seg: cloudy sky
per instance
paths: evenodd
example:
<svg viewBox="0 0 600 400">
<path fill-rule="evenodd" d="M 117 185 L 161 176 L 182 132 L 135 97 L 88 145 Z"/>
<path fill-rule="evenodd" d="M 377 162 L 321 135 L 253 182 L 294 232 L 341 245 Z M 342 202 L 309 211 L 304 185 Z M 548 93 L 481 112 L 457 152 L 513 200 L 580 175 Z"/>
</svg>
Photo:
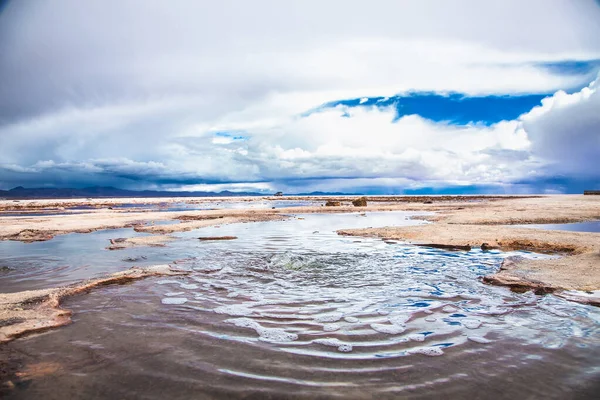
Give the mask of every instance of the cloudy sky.
<svg viewBox="0 0 600 400">
<path fill-rule="evenodd" d="M 163 1 L 145 0 L 38 0 L 0 2 L 0 188 L 53 186 L 66 187 L 109 185 L 131 189 L 234 190 L 308 192 L 317 190 L 374 193 L 476 193 L 577 192 L 600 185 L 600 2 L 581 0 L 451 0 L 342 0 Z"/>
</svg>

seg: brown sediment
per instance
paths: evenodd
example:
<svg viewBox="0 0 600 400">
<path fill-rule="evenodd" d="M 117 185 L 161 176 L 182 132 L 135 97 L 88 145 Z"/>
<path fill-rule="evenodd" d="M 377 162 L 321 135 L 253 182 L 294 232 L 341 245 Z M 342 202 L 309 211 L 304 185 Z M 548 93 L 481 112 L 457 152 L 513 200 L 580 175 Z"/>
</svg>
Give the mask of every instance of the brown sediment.
<svg viewBox="0 0 600 400">
<path fill-rule="evenodd" d="M 353 236 L 364 236 L 384 238 L 388 240 L 399 240 L 417 245 L 427 245 L 433 243 L 433 247 L 479 247 L 483 246 L 488 249 L 515 250 L 525 250 L 546 253 L 577 254 L 586 253 L 598 249 L 600 234 L 596 233 L 561 231 L 506 226 L 449 224 L 442 222 L 413 226 L 338 230 L 338 234 Z"/>
<path fill-rule="evenodd" d="M 55 374 L 62 369 L 62 365 L 58 363 L 52 362 L 40 362 L 38 363 L 28 364 L 24 369 L 14 374 L 22 380 L 38 378 Z"/>
<path fill-rule="evenodd" d="M 449 244 L 427 243 L 418 243 L 415 245 L 423 247 L 429 247 L 442 249 L 454 251 L 470 251 L 472 246 L 468 245 L 455 245 Z M 389 237 L 387 240 L 390 241 Z"/>
<path fill-rule="evenodd" d="M 136 267 L 99 278 L 92 279 L 65 287 L 13 293 L 0 294 L 0 343 L 10 341 L 23 335 L 66 325 L 71 322 L 71 311 L 60 308 L 60 303 L 63 299 L 92 289 L 99 286 L 114 284 L 121 284 L 153 276 L 185 275 L 187 271 L 173 269 L 168 265 L 158 265 L 156 266 L 140 268 Z"/>
<path fill-rule="evenodd" d="M 510 287 L 514 292 L 524 292 L 532 289 L 536 294 L 545 294 L 555 292 L 558 288 L 549 283 L 535 280 L 531 275 L 531 268 L 524 268 L 527 259 L 518 256 L 506 258 L 502 263 L 498 273 L 486 276 L 482 278 L 483 282 L 497 285 Z"/>
<path fill-rule="evenodd" d="M 221 215 L 212 217 L 204 215 L 186 215 L 182 216 L 184 221 L 176 224 L 164 225 L 146 225 L 134 227 L 134 230 L 138 232 L 157 233 L 164 234 L 187 231 L 204 227 L 235 223 L 254 222 L 281 220 L 287 218 L 278 213 L 249 213 L 244 214 L 225 216 Z M 182 219 L 180 216 L 176 219 Z"/>
<path fill-rule="evenodd" d="M 58 235 L 70 233 L 90 233 L 98 230 L 115 229 L 130 227 L 139 232 L 145 232 L 157 234 L 165 234 L 192 230 L 204 227 L 232 223 L 280 220 L 287 218 L 286 214 L 275 210 L 227 210 L 201 210 L 193 212 L 170 212 L 124 213 L 117 211 L 110 210 L 99 213 L 95 213 L 60 215 L 37 217 L 0 217 L 0 240 L 10 240 L 26 242 L 44 241 L 49 240 Z M 152 222 L 167 221 L 171 220 L 177 223 L 168 225 L 152 224 Z"/>
<path fill-rule="evenodd" d="M 201 237 L 197 238 L 201 241 L 205 241 L 226 240 L 233 240 L 237 239 L 237 236 L 209 236 L 207 237 Z"/>
<path fill-rule="evenodd" d="M 600 253 L 596 251 L 553 259 L 534 260 L 522 258 L 505 260 L 499 271 L 483 278 L 484 282 L 514 288 L 529 288 L 539 293 L 548 293 L 565 290 L 576 290 L 585 292 L 598 290 L 600 286 L 599 272 L 600 266 Z M 595 299 L 586 297 L 588 303 L 600 303 L 600 297 L 596 296 Z"/>
<path fill-rule="evenodd" d="M 174 237 L 165 235 L 153 235 L 149 236 L 126 238 L 122 238 L 110 239 L 110 245 L 105 249 L 112 250 L 119 250 L 134 247 L 146 246 L 155 247 L 164 247 L 166 243 L 175 239 Z"/>
<path fill-rule="evenodd" d="M 183 221 L 205 220 L 210 220 L 221 219 L 225 217 L 222 215 L 182 215 L 177 217 L 178 220 Z"/>
<path fill-rule="evenodd" d="M 28 243 L 38 241 L 44 241 L 52 239 L 58 232 L 53 230 L 47 230 L 25 229 L 16 233 L 5 237 L 10 240 L 20 241 Z"/>
<path fill-rule="evenodd" d="M 448 210 L 443 216 L 443 221 L 450 224 L 496 225 L 551 224 L 578 222 L 600 219 L 600 201 L 593 196 L 573 195 L 557 195 L 535 198 L 514 199 L 506 201 L 497 201 L 480 203 L 475 206 L 467 206 L 463 209 Z"/>
<path fill-rule="evenodd" d="M 23 353 L 15 350 L 8 346 L 0 346 L 0 398 L 10 394 L 16 387 L 27 383 L 31 380 L 54 375 L 61 373 L 64 369 L 62 364 L 55 362 L 26 362 Z"/>
</svg>

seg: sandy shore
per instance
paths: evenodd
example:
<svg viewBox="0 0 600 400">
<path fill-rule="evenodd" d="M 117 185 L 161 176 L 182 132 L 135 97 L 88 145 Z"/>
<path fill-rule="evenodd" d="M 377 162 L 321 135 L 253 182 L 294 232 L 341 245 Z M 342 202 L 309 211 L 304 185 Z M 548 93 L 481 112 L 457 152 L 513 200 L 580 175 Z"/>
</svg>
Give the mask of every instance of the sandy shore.
<svg viewBox="0 0 600 400">
<path fill-rule="evenodd" d="M 204 227 L 233 223 L 279 220 L 284 219 L 283 213 L 273 210 L 205 210 L 181 212 L 122 212 L 110 210 L 99 212 L 93 212 L 82 214 L 53 215 L 40 217 L 17 217 L 9 216 L 0 218 L 0 240 L 15 240 L 27 242 L 50 240 L 57 235 L 72 233 L 88 233 L 99 230 L 132 227 L 137 231 L 159 234 L 187 231 Z M 173 225 L 165 225 L 155 224 L 164 221 L 175 221 Z"/>
<path fill-rule="evenodd" d="M 242 203 L 255 204 L 262 201 L 274 201 L 309 202 L 324 203 L 328 201 L 338 201 L 350 207 L 356 196 L 291 196 L 277 197 L 273 196 L 259 197 L 186 197 L 136 198 L 107 198 L 85 199 L 37 199 L 15 200 L 0 200 L 0 212 L 37 211 L 43 210 L 48 211 L 66 212 L 70 211 L 75 212 L 92 212 L 125 205 L 133 209 L 151 205 L 163 208 L 182 203 L 200 205 L 210 205 L 218 208 L 229 203 Z M 518 198 L 534 198 L 540 196 L 486 196 L 482 195 L 462 196 L 372 196 L 368 197 L 370 202 L 381 203 L 385 202 L 394 203 L 423 203 L 428 201 L 441 202 L 458 202 Z M 115 212 L 126 211 L 113 208 Z"/>
<path fill-rule="evenodd" d="M 484 249 L 525 250 L 560 255 L 560 258 L 539 260 L 513 259 L 505 262 L 498 273 L 485 277 L 484 282 L 509 286 L 517 290 L 533 289 L 540 293 L 567 290 L 596 291 L 600 289 L 600 233 L 555 231 L 510 226 L 517 224 L 532 224 L 577 222 L 600 219 L 600 198 L 593 196 L 551 196 L 534 199 L 514 199 L 497 202 L 487 202 L 479 206 L 448 208 L 426 218 L 434 222 L 426 225 L 409 227 L 394 227 L 342 230 L 337 233 L 344 235 L 379 237 L 388 240 L 397 240 L 409 243 L 439 247 L 462 249 L 477 247 Z M 586 302 L 596 303 L 600 301 L 598 296 L 586 296 Z"/>
<path fill-rule="evenodd" d="M 431 219 L 440 218 L 449 223 L 503 224 L 514 223 L 573 222 L 600 218 L 597 200 L 582 196 L 558 196 L 534 198 L 522 198 L 511 196 L 416 196 L 412 197 L 382 196 L 369 198 L 369 205 L 365 207 L 355 207 L 351 205 L 352 197 L 227 198 L 194 199 L 178 198 L 156 199 L 46 200 L 24 200 L 17 203 L 21 211 L 50 211 L 58 207 L 79 207 L 87 205 L 119 206 L 125 204 L 169 204 L 187 202 L 216 202 L 221 204 L 237 201 L 248 202 L 249 208 L 241 209 L 198 210 L 184 211 L 131 210 L 102 208 L 55 215 L 33 216 L 16 216 L 12 214 L 13 201 L 0 201 L 0 240 L 18 240 L 26 242 L 48 240 L 57 235 L 69 233 L 88 233 L 96 230 L 134 227 L 136 231 L 158 234 L 166 234 L 230 223 L 281 220 L 290 214 L 305 213 L 331 213 L 365 211 L 390 211 L 395 210 L 429 212 L 438 213 Z M 250 209 L 251 205 L 257 202 L 282 199 L 292 201 L 306 201 L 322 205 L 271 209 Z M 326 200 L 341 201 L 342 207 L 322 207 Z M 178 223 L 162 226 L 162 221 L 173 221 Z"/>
<path fill-rule="evenodd" d="M 170 241 L 174 240 L 175 238 L 170 236 L 164 235 L 155 235 L 151 236 L 138 237 L 126 238 L 120 238 L 110 239 L 110 245 L 105 249 L 112 250 L 119 250 L 133 247 L 144 246 L 159 247 L 163 247 Z"/>
<path fill-rule="evenodd" d="M 158 265 L 153 267 L 139 268 L 134 268 L 108 275 L 104 277 L 89 280 L 65 287 L 4 294 L 0 294 L 0 343 L 10 341 L 25 334 L 37 332 L 69 324 L 71 320 L 71 311 L 60 308 L 60 300 L 103 285 L 122 283 L 154 276 L 170 276 L 187 274 L 187 272 L 171 268 L 167 265 Z"/>
</svg>

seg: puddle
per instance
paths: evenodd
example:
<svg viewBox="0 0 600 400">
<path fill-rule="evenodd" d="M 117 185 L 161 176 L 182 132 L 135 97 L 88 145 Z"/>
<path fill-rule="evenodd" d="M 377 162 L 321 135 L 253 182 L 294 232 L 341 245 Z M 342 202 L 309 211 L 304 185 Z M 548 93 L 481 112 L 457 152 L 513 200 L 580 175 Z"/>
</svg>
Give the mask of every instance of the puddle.
<svg viewBox="0 0 600 400">
<path fill-rule="evenodd" d="M 556 224 L 535 224 L 519 225 L 515 225 L 515 227 L 540 229 L 549 230 L 574 231 L 572 232 L 600 232 L 600 221 L 589 221 L 587 222 L 574 223 Z"/>
</svg>

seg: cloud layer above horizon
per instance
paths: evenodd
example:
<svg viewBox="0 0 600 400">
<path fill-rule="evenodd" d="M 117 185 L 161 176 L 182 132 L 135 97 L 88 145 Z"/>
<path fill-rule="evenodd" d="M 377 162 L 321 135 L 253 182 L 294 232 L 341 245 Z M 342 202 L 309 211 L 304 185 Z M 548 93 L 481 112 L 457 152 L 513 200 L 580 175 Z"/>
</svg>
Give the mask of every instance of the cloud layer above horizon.
<svg viewBox="0 0 600 400">
<path fill-rule="evenodd" d="M 108 1 L 45 0 L 33 2 L 8 1 L 0 13 L 0 190 L 20 185 L 31 187 L 111 185 L 131 189 L 236 190 L 300 192 L 335 191 L 374 193 L 494 193 L 579 192 L 585 188 L 600 188 L 600 23 L 599 2 L 546 0 L 487 2 L 473 0 L 404 2 L 400 1 L 219 1 Z"/>
</svg>

